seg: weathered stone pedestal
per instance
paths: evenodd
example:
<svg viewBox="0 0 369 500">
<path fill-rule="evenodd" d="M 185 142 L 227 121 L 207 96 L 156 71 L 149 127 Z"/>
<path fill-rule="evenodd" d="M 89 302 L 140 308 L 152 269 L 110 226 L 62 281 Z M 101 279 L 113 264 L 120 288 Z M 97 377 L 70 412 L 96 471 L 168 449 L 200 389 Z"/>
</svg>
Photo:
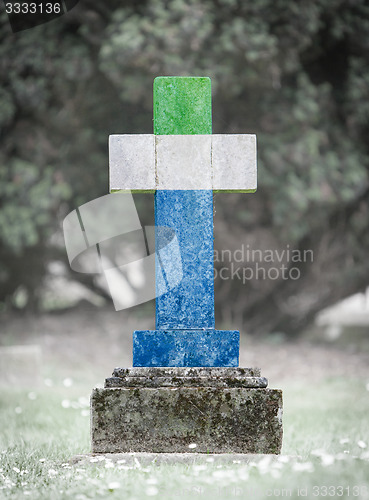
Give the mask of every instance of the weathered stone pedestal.
<svg viewBox="0 0 369 500">
<path fill-rule="evenodd" d="M 191 451 L 199 453 L 241 453 L 276 454 L 280 453 L 282 442 L 282 390 L 267 389 L 267 379 L 260 376 L 260 370 L 255 368 L 160 368 L 156 367 L 138 368 L 115 369 L 111 378 L 106 379 L 104 388 L 94 389 L 91 398 L 91 424 L 92 452 L 97 453 L 148 452 L 171 453 L 187 453 Z M 196 443 L 196 447 L 188 446 Z"/>
</svg>

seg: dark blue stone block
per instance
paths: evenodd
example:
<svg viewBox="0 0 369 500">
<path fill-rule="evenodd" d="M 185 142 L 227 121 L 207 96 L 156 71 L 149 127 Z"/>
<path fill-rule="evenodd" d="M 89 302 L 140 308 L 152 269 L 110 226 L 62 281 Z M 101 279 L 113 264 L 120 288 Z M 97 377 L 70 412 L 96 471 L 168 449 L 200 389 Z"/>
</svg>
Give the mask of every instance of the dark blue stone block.
<svg viewBox="0 0 369 500">
<path fill-rule="evenodd" d="M 155 225 L 170 228 L 174 230 L 178 240 L 181 254 L 181 269 L 183 277 L 179 285 L 168 292 L 159 296 L 161 279 L 156 279 L 157 287 L 156 310 L 156 326 L 157 330 L 186 329 L 195 329 L 199 328 L 214 329 L 215 325 L 214 312 L 213 230 L 213 195 L 211 190 L 158 190 L 155 194 Z M 162 237 L 159 229 L 156 234 L 156 247 L 159 251 L 168 243 L 164 232 Z M 174 265 L 175 257 L 172 262 L 163 263 Z"/>
<path fill-rule="evenodd" d="M 135 331 L 133 335 L 133 367 L 143 366 L 150 367 L 154 366 L 189 367 L 237 367 L 239 362 L 239 331 L 203 330 L 172 330 L 155 330 Z"/>
</svg>

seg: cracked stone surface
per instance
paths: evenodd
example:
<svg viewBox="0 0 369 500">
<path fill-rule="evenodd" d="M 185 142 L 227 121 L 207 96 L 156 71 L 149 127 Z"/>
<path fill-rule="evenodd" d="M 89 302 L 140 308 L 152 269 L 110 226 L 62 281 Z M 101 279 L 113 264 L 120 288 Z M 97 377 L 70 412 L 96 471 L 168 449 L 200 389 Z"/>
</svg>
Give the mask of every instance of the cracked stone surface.
<svg viewBox="0 0 369 500">
<path fill-rule="evenodd" d="M 177 377 L 188 377 L 192 376 L 201 377 L 207 376 L 212 377 L 224 377 L 222 376 L 235 377 L 260 377 L 261 372 L 260 368 L 236 367 L 231 368 L 229 367 L 140 367 L 118 368 L 120 367 L 114 369 L 112 376 L 117 377 L 133 376 L 138 377 L 170 376 Z"/>
<path fill-rule="evenodd" d="M 178 367 L 170 369 L 163 367 L 153 367 L 149 368 L 117 368 L 113 370 L 113 375 L 105 380 L 105 387 L 168 387 L 235 387 L 258 388 L 267 388 L 268 382 L 266 378 L 260 376 L 260 370 L 256 368 L 212 368 L 196 367 L 192 368 L 182 367 Z"/>
</svg>

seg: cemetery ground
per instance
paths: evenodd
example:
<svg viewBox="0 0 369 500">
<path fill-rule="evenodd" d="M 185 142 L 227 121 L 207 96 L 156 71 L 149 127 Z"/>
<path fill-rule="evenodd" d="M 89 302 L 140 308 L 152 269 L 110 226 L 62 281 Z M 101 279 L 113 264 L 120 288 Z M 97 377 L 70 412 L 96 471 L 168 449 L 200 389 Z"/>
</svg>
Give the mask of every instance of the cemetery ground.
<svg viewBox="0 0 369 500">
<path fill-rule="evenodd" d="M 344 341 L 332 343 L 317 341 L 317 336 L 307 336 L 288 342 L 280 334 L 261 339 L 242 336 L 240 366 L 261 366 L 263 376 L 269 378 L 269 386 L 284 389 L 284 438 L 281 456 L 248 457 L 247 463 L 237 456 L 196 455 L 196 446 L 188 450 L 191 455 L 185 463 L 164 463 L 138 456 L 117 458 L 90 456 L 89 427 L 89 396 L 93 386 L 103 383 L 115 366 L 131 366 L 132 330 L 151 326 L 148 318 L 138 319 L 128 312 L 116 313 L 109 308 L 93 309 L 80 307 L 63 314 L 49 314 L 36 318 L 21 316 L 2 317 L 1 344 L 40 345 L 42 353 L 39 384 L 30 379 L 27 387 L 16 387 L 15 383 L 5 384 L 0 388 L 0 498 L 65 499 L 137 499 L 153 497 L 162 499 L 191 498 L 211 499 L 287 497 L 291 498 L 316 497 L 369 498 L 369 338 L 351 334 Z M 81 461 L 71 459 L 79 455 L 86 455 Z M 15 376 L 22 366 L 14 366 Z"/>
</svg>

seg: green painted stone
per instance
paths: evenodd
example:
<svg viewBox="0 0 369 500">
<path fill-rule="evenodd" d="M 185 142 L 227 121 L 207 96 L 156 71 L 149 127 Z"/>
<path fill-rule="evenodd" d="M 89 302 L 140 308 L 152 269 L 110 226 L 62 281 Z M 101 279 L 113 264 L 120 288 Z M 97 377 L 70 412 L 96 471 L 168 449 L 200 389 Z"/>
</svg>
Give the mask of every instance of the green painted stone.
<svg viewBox="0 0 369 500">
<path fill-rule="evenodd" d="M 154 81 L 154 135 L 179 135 L 212 134 L 211 97 L 211 80 L 207 77 L 157 77 Z"/>
</svg>

